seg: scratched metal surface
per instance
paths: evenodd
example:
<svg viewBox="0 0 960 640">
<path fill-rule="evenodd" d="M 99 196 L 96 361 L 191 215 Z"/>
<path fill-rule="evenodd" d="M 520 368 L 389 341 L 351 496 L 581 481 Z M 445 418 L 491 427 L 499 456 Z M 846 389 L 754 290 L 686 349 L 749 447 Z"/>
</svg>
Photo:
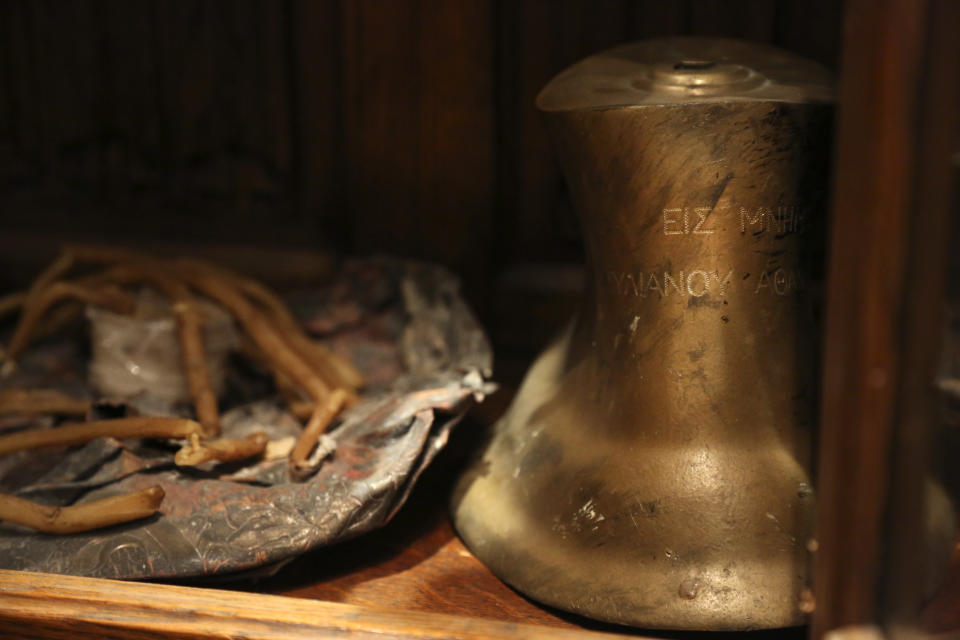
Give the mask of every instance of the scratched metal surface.
<svg viewBox="0 0 960 640">
<path fill-rule="evenodd" d="M 314 333 L 322 335 L 333 349 L 350 355 L 371 381 L 360 400 L 329 433 L 337 447 L 315 475 L 301 482 L 289 477 L 284 459 L 245 466 L 213 464 L 190 470 L 177 469 L 172 462 L 176 447 L 164 442 L 99 440 L 73 450 L 22 453 L 0 460 L 0 488 L 50 505 L 82 502 L 158 483 L 167 491 L 160 515 L 145 521 L 82 534 L 52 537 L 0 522 L 0 568 L 126 579 L 184 577 L 231 573 L 278 565 L 310 549 L 359 535 L 386 523 L 401 506 L 420 473 L 443 447 L 452 428 L 470 405 L 491 391 L 491 349 L 481 328 L 459 295 L 457 279 L 439 267 L 384 259 L 348 262 L 330 286 L 295 298 L 293 307 Z M 223 415 L 223 435 L 237 437 L 261 428 L 274 440 L 297 434 L 301 428 L 276 397 L 259 397 L 265 385 L 253 375 L 234 372 L 230 385 L 234 407 Z M 3 385 L 50 385 L 85 393 L 80 367 L 85 359 L 75 340 L 40 346 L 25 358 L 18 375 Z M 175 414 L 183 410 L 140 398 L 126 401 L 144 413 Z"/>
</svg>

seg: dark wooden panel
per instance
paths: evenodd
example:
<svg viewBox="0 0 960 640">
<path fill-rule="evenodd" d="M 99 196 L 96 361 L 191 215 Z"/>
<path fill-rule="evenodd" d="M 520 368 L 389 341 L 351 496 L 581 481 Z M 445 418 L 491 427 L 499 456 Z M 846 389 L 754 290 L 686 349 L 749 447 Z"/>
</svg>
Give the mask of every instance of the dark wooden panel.
<svg viewBox="0 0 960 640">
<path fill-rule="evenodd" d="M 827 0 L 687 0 L 667 3 L 660 0 L 301 0 L 51 1 L 5 0 L 0 3 L 0 202 L 4 207 L 2 223 L 30 230 L 57 227 L 61 232 L 114 237 L 181 237 L 184 232 L 202 239 L 326 245 L 356 251 L 387 251 L 441 261 L 463 272 L 478 301 L 500 268 L 517 262 L 578 260 L 581 251 L 577 224 L 533 99 L 546 82 L 569 64 L 604 48 L 638 38 L 696 33 L 770 40 L 826 60 L 836 49 L 838 3 Z"/>
<path fill-rule="evenodd" d="M 919 39 L 920 60 L 898 60 L 907 74 L 914 63 L 913 94 L 907 101 L 913 108 L 910 134 L 914 155 L 907 171 L 911 189 L 905 217 L 908 225 L 903 300 L 898 318 L 900 367 L 891 473 L 892 489 L 886 517 L 886 550 L 883 593 L 880 605 L 883 620 L 891 629 L 908 621 L 915 625 L 921 609 L 940 580 L 928 562 L 917 562 L 917 547 L 927 549 L 938 569 L 947 569 L 950 549 L 943 546 L 957 537 L 954 504 L 945 495 L 934 497 L 930 487 L 939 485 L 956 499 L 960 494 L 960 486 L 951 486 L 934 459 L 934 447 L 944 447 L 956 456 L 944 435 L 955 428 L 943 424 L 943 397 L 934 382 L 939 382 L 944 356 L 951 353 L 951 343 L 959 337 L 945 323 L 949 280 L 956 274 L 951 272 L 951 253 L 957 251 L 957 200 L 960 193 L 957 171 L 957 155 L 960 150 L 960 51 L 955 38 L 960 28 L 960 4 L 952 0 L 928 0 Z M 939 627 L 960 636 L 956 617 L 960 612 L 960 600 L 955 600 L 954 626 Z M 943 588 L 950 590 L 949 578 Z"/>
<path fill-rule="evenodd" d="M 629 19 L 629 28 L 631 39 L 640 39 L 656 37 L 688 35 L 691 12 L 687 2 L 664 2 L 660 0 L 636 0 L 628 3 Z"/>
<path fill-rule="evenodd" d="M 693 35 L 730 37 L 762 42 L 770 42 L 773 38 L 775 13 L 778 3 L 767 0 L 688 0 L 690 15 L 690 33 Z"/>
<path fill-rule="evenodd" d="M 840 94 L 836 186 L 834 198 L 822 396 L 819 487 L 832 487 L 818 494 L 820 550 L 816 557 L 816 589 L 815 636 L 845 624 L 865 624 L 876 620 L 876 597 L 879 581 L 883 517 L 888 480 L 890 447 L 898 369 L 896 323 L 903 283 L 906 220 L 903 215 L 909 192 L 906 169 L 913 155 L 909 140 L 910 104 L 896 96 L 912 95 L 911 81 L 902 64 L 914 69 L 918 53 L 919 17 L 903 2 L 896 2 L 900 12 L 873 11 L 869 1 L 852 4 L 846 23 L 843 86 Z M 896 39 L 876 39 L 876 33 L 889 30 L 899 22 Z M 891 55 L 904 62 L 895 67 L 877 64 Z M 864 224 L 865 212 L 870 212 L 870 224 Z"/>
<path fill-rule="evenodd" d="M 420 132 L 418 115 L 420 83 L 417 43 L 419 11 L 413 2 L 389 2 L 377 8 L 363 1 L 351 0 L 343 4 L 344 120 L 348 175 L 348 205 L 353 222 L 354 246 L 359 249 L 383 248 L 395 237 L 414 242 L 416 199 Z"/>
<path fill-rule="evenodd" d="M 774 29 L 774 44 L 817 61 L 831 69 L 837 69 L 840 44 L 840 34 L 843 22 L 842 18 L 844 2 L 837 0 L 780 0 L 777 4 Z"/>
<path fill-rule="evenodd" d="M 84 233 L 117 233 L 131 235 L 180 234 L 190 226 L 209 237 L 262 224 L 250 204 L 268 202 L 282 206 L 291 198 L 291 109 L 285 4 L 262 0 L 233 2 L 7 2 L 0 6 L 4 53 L 0 79 L 10 95 L 2 101 L 10 124 L 0 130 L 0 180 L 0 197 L 5 202 L 3 223 L 14 226 Z"/>
<path fill-rule="evenodd" d="M 4 142 L 22 165 L 13 170 L 23 180 L 51 186 L 58 182 L 58 143 L 63 139 L 76 140 L 96 127 L 98 117 L 96 108 L 98 71 L 96 46 L 93 41 L 84 37 L 85 30 L 96 24 L 96 17 L 88 5 L 73 5 L 63 8 L 62 19 L 57 19 L 55 6 L 43 1 L 35 3 L 9 2 L 4 6 L 4 19 L 0 21 L 4 46 L 3 74 L 9 120 L 5 122 Z"/>
<path fill-rule="evenodd" d="M 958 111 L 956 30 L 960 19 L 955 4 L 906 0 L 850 0 L 846 17 L 840 94 L 823 376 L 818 489 L 818 552 L 816 556 L 814 638 L 842 625 L 908 622 L 922 600 L 923 534 L 924 465 L 935 404 L 933 385 L 943 325 L 941 313 L 949 208 L 949 182 Z"/>
<path fill-rule="evenodd" d="M 574 219 L 559 170 L 554 160 L 547 135 L 534 103 L 538 93 L 553 76 L 583 57 L 627 40 L 630 13 L 627 2 L 616 0 L 600 2 L 524 0 L 519 2 L 504 2 L 499 5 L 498 20 L 500 34 L 497 73 L 499 196 L 497 229 L 510 230 L 499 237 L 501 262 L 570 258 L 579 255 L 579 240 Z"/>
<path fill-rule="evenodd" d="M 294 174 L 293 188 L 298 196 L 301 222 L 312 236 L 328 238 L 341 247 L 345 242 L 348 222 L 344 206 L 346 169 L 343 127 L 343 109 L 342 18 L 339 1 L 291 0 L 288 15 L 288 28 L 291 65 L 288 71 L 294 103 L 291 116 Z"/>
<path fill-rule="evenodd" d="M 173 188 L 224 195 L 239 203 L 257 196 L 277 196 L 285 190 L 290 168 L 290 114 L 284 5 L 266 0 L 245 0 L 241 2 L 157 2 L 155 12 L 161 106 L 174 173 Z"/>
<path fill-rule="evenodd" d="M 462 1 L 456 4 L 443 0 L 422 0 L 419 50 L 421 62 L 420 128 L 423 144 L 419 146 L 420 182 L 419 210 L 414 214 L 422 218 L 424 236 L 440 246 L 431 247 L 431 256 L 453 266 L 465 268 L 468 274 L 479 267 L 482 273 L 487 265 L 485 249 L 492 237 L 494 149 L 492 101 L 493 84 L 492 61 L 493 25 L 490 3 L 483 0 Z"/>
<path fill-rule="evenodd" d="M 6 55 L 0 63 L 3 85 L 11 88 L 0 101 L 7 128 L 0 124 L 0 197 L 10 204 L 8 218 L 28 228 L 57 227 L 61 232 L 118 237 L 178 237 L 186 227 L 198 238 L 322 243 L 350 250 L 395 252 L 442 261 L 464 273 L 475 301 L 486 299 L 487 284 L 501 267 L 518 261 L 577 260 L 580 251 L 577 225 L 533 99 L 554 73 L 590 53 L 630 39 L 695 31 L 766 38 L 773 28 L 771 4 L 605 0 L 428 2 L 313 1 L 173 2 L 85 2 L 67 3 L 3 3 Z"/>
<path fill-rule="evenodd" d="M 457 2 L 400 0 L 388 3 L 349 1 L 344 4 L 345 123 L 349 173 L 348 206 L 352 217 L 353 247 L 360 251 L 391 251 L 439 261 L 462 271 L 474 285 L 486 261 L 493 207 L 492 21 L 489 3 L 479 0 Z"/>
</svg>

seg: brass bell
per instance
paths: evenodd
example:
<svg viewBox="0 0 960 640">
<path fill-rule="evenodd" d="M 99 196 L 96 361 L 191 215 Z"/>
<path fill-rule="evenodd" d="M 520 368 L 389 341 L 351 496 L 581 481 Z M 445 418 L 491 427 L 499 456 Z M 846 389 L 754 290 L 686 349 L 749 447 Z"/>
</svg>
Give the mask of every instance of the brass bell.
<svg viewBox="0 0 960 640">
<path fill-rule="evenodd" d="M 538 96 L 583 229 L 588 263 L 587 285 L 576 320 L 534 364 L 479 461 L 461 478 L 453 503 L 455 525 L 466 543 L 500 578 L 536 600 L 589 617 L 649 628 L 741 630 L 802 624 L 801 596 L 808 583 L 814 505 L 811 458 L 818 344 L 815 297 L 821 265 L 833 92 L 829 73 L 816 64 L 769 46 L 721 39 L 668 38 L 635 43 L 588 57 L 554 78 Z"/>
</svg>

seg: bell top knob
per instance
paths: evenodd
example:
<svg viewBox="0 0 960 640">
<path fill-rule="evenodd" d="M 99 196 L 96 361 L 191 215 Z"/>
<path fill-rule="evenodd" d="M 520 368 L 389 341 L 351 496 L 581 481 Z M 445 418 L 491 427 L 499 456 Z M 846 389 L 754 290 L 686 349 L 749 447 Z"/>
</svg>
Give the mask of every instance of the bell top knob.
<svg viewBox="0 0 960 640">
<path fill-rule="evenodd" d="M 834 99 L 831 74 L 819 64 L 767 45 L 716 38 L 690 38 L 677 37 L 650 40 L 617 47 L 589 57 L 575 64 L 554 78 L 539 94 L 536 105 L 542 110 L 549 112 L 649 106 L 696 102 L 763 101 L 794 103 L 831 103 Z"/>
</svg>

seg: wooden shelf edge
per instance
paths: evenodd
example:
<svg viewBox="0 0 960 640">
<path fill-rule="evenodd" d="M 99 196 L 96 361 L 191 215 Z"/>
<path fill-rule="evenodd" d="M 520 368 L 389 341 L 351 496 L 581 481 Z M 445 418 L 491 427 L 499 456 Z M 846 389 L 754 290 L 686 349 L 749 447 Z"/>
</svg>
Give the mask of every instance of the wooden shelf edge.
<svg viewBox="0 0 960 640">
<path fill-rule="evenodd" d="M 511 638 L 574 640 L 629 637 L 589 631 L 568 630 L 469 617 L 411 611 L 400 611 L 380 608 L 232 591 L 0 570 L 0 635 L 6 638 L 68 637 L 80 640 L 96 638 L 242 638 L 249 640 L 340 638 L 389 638 L 408 639 L 457 638 L 468 640 Z"/>
</svg>

